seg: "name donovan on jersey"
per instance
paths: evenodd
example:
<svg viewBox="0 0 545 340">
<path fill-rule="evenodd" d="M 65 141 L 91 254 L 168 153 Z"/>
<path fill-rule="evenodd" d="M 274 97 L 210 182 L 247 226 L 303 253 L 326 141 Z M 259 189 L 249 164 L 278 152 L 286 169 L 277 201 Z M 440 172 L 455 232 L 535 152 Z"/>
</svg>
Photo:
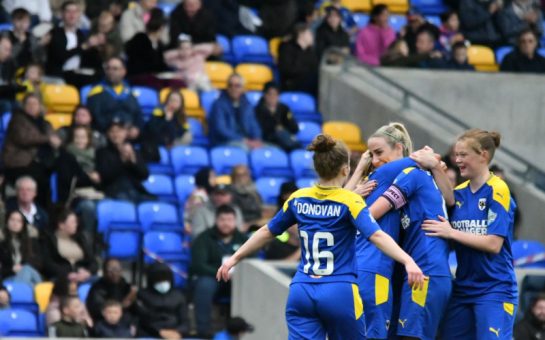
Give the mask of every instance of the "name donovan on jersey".
<svg viewBox="0 0 545 340">
<path fill-rule="evenodd" d="M 462 220 L 458 221 L 452 221 L 452 227 L 460 231 L 476 235 L 487 235 L 487 230 L 488 220 Z"/>
<path fill-rule="evenodd" d="M 295 201 L 294 203 L 296 207 L 298 215 L 299 214 L 329 217 L 339 217 L 341 214 L 341 205 L 326 205 L 314 204 L 303 202 Z"/>
</svg>

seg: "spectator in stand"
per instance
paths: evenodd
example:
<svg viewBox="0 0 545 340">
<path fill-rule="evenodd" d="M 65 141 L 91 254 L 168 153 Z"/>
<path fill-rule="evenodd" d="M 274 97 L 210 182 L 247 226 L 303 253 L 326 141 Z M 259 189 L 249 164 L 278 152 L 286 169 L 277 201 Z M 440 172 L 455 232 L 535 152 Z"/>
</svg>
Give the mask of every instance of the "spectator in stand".
<svg viewBox="0 0 545 340">
<path fill-rule="evenodd" d="M 215 297 L 230 297 L 230 283 L 222 282 L 218 282 L 215 277 L 217 270 L 222 263 L 222 259 L 226 256 L 232 255 L 248 238 L 237 230 L 236 221 L 236 213 L 234 209 L 227 205 L 223 205 L 217 208 L 214 228 L 207 230 L 194 240 L 191 249 L 191 271 L 193 278 L 195 313 L 198 334 L 203 337 L 209 337 L 211 332 L 211 318 L 213 301 Z"/>
<path fill-rule="evenodd" d="M 24 217 L 21 212 L 15 210 L 7 213 L 6 224 L 2 231 L 3 239 L 0 243 L 0 254 L 1 278 L 16 281 L 23 282 L 33 286 L 42 281 L 41 277 L 38 271 L 40 268 L 40 249 L 37 237 L 31 237 L 28 226 Z"/>
<path fill-rule="evenodd" d="M 17 110 L 13 115 L 8 126 L 6 138 L 4 142 L 3 153 L 4 172 L 6 183 L 12 185 L 18 177 L 25 175 L 31 176 L 37 182 L 38 188 L 37 202 L 46 208 L 50 199 L 49 192 L 49 177 L 55 163 L 56 151 L 60 146 L 61 142 L 60 138 L 56 135 L 51 126 L 43 117 L 41 101 L 37 95 L 31 93 L 26 95 L 22 104 L 22 110 Z"/>
<path fill-rule="evenodd" d="M 279 48 L 279 57 L 278 64 L 281 82 L 283 91 L 302 91 L 315 95 L 317 94 L 318 72 L 319 61 L 313 48 L 314 40 L 312 33 L 306 24 L 296 24 L 294 30 L 292 37 L 289 41 L 282 43 Z"/>
<path fill-rule="evenodd" d="M 2 4 L 5 10 L 9 13 L 13 13 L 14 10 L 21 8 L 27 11 L 31 15 L 35 18 L 34 22 L 52 22 L 52 11 L 48 0 L 5 0 Z"/>
<path fill-rule="evenodd" d="M 447 64 L 447 68 L 460 71 L 464 70 L 469 71 L 473 71 L 475 70 L 474 66 L 468 63 L 467 47 L 464 42 L 455 42 L 452 46 L 451 58 Z"/>
<path fill-rule="evenodd" d="M 93 127 L 101 133 L 105 133 L 113 117 L 118 117 L 130 125 L 128 140 L 135 140 L 139 137 L 140 129 L 143 125 L 142 114 L 139 104 L 137 100 L 132 93 L 130 86 L 125 82 L 126 70 L 124 63 L 119 57 L 111 57 L 105 64 L 105 80 L 98 85 L 92 88 L 89 93 L 87 105 L 92 115 L 92 119 Z"/>
<path fill-rule="evenodd" d="M 93 35 L 86 39 L 85 35 L 82 30 L 78 29 L 78 25 L 81 13 L 81 8 L 76 2 L 70 0 L 63 2 L 62 9 L 62 22 L 50 31 L 51 36 L 47 51 L 47 55 L 46 74 L 53 76 L 65 78 L 66 82 L 77 86 L 78 88 L 97 80 L 98 78 L 101 66 L 101 60 L 97 47 L 105 43 L 105 37 L 101 34 Z M 92 76 L 82 72 L 83 69 L 92 71 Z"/>
<path fill-rule="evenodd" d="M 116 22 L 119 22 L 122 14 L 127 7 L 129 0 L 85 0 L 86 4 L 86 8 L 85 12 L 88 17 L 92 19 L 98 18 L 101 12 L 106 11 L 110 12 L 114 17 Z"/>
<path fill-rule="evenodd" d="M 528 309 L 524 315 L 524 318 L 516 323 L 514 329 L 514 340 L 539 340 L 545 338 L 545 294 L 540 294 L 533 298 Z"/>
<path fill-rule="evenodd" d="M 342 28 L 341 23 L 342 18 L 340 12 L 337 8 L 331 6 L 326 9 L 326 15 L 322 23 L 318 28 L 316 34 L 316 51 L 319 59 L 321 59 L 326 50 L 331 47 L 335 47 L 341 49 L 347 56 L 350 52 L 350 38 L 347 32 Z"/>
<path fill-rule="evenodd" d="M 25 88 L 18 86 L 15 82 L 16 65 L 12 57 L 12 44 L 8 34 L 0 34 L 0 108 L 1 112 L 11 112 L 15 98 L 17 92 L 23 92 Z"/>
<path fill-rule="evenodd" d="M 0 310 L 5 310 L 10 308 L 10 301 L 11 299 L 10 294 L 6 287 L 4 286 L 0 283 Z"/>
<path fill-rule="evenodd" d="M 435 41 L 439 38 L 440 33 L 438 28 L 432 24 L 426 21 L 424 17 L 420 12 L 415 9 L 408 10 L 406 17 L 408 23 L 401 31 L 399 35 L 405 39 L 409 48 L 410 55 L 413 55 L 417 53 L 416 42 L 418 33 L 423 30 L 427 30 L 433 33 Z"/>
<path fill-rule="evenodd" d="M 445 68 L 447 67 L 445 59 L 440 51 L 436 50 L 436 37 L 433 32 L 426 29 L 419 31 L 417 36 L 416 45 L 417 51 L 416 49 L 417 55 L 420 59 L 417 67 L 423 68 L 436 69 Z"/>
<path fill-rule="evenodd" d="M 137 33 L 144 32 L 146 23 L 150 20 L 151 12 L 157 5 L 157 0 L 138 0 L 140 1 L 133 2 L 131 6 L 124 11 L 121 17 L 120 22 L 120 29 L 122 41 L 125 43 L 134 37 Z"/>
<path fill-rule="evenodd" d="M 106 61 L 112 57 L 119 56 L 123 49 L 123 44 L 117 23 L 113 15 L 110 11 L 104 11 L 94 20 L 91 31 L 91 34 L 95 35 L 100 34 L 104 35 L 105 39 L 105 43 L 97 47 L 102 61 Z"/>
<path fill-rule="evenodd" d="M 154 199 L 154 197 L 147 192 L 142 183 L 149 176 L 149 172 L 145 163 L 140 153 L 128 142 L 127 138 L 129 133 L 125 122 L 115 116 L 107 130 L 108 145 L 98 149 L 96 155 L 96 168 L 100 176 L 102 184 L 102 188 L 106 196 L 117 199 L 127 200 L 137 202 Z"/>
<path fill-rule="evenodd" d="M 160 90 L 163 86 L 163 82 L 154 75 L 167 70 L 163 57 L 165 50 L 165 46 L 161 41 L 161 36 L 166 24 L 166 20 L 162 10 L 158 8 L 153 8 L 149 13 L 149 18 L 146 24 L 145 32 L 136 33 L 125 45 L 125 51 L 128 57 L 127 68 L 131 83 L 137 85 L 150 86 Z"/>
<path fill-rule="evenodd" d="M 183 334 L 187 333 L 189 329 L 187 304 L 186 299 L 183 293 L 173 287 L 174 280 L 172 271 L 165 263 L 154 263 L 149 266 L 147 273 L 147 284 L 146 288 L 138 292 L 137 305 L 139 320 L 139 328 L 137 334 L 138 337 L 159 337 L 165 339 L 181 339 Z"/>
<path fill-rule="evenodd" d="M 232 189 L 228 185 L 222 184 L 217 184 L 212 190 L 211 195 L 211 199 L 202 205 L 196 208 L 191 218 L 190 224 L 192 240 L 196 239 L 200 234 L 214 226 L 217 210 L 220 206 L 227 205 L 231 206 L 235 211 L 236 218 L 235 220 L 237 228 L 242 229 L 243 227 L 243 220 L 242 213 L 239 207 L 234 205 Z"/>
<path fill-rule="evenodd" d="M 498 0 L 487 0 L 483 1 L 475 0 L 460 0 L 460 4 L 458 12 L 460 16 L 461 30 L 465 38 L 472 42 L 474 44 L 481 44 L 495 47 L 501 43 L 501 37 L 499 32 L 496 27 L 497 15 L 501 9 L 502 1 Z"/>
<path fill-rule="evenodd" d="M 122 275 L 122 267 L 120 261 L 114 258 L 110 258 L 105 260 L 103 264 L 103 277 L 94 282 L 89 292 L 86 303 L 89 312 L 94 321 L 98 321 L 104 318 L 104 310 L 106 301 L 115 301 L 119 303 L 123 310 L 125 319 L 131 319 L 131 314 L 135 313 L 135 303 L 138 290 L 136 286 L 131 286 Z"/>
<path fill-rule="evenodd" d="M 183 2 L 179 3 L 170 15 L 170 25 L 169 29 L 170 43 L 172 48 L 176 48 L 179 36 L 183 33 L 191 37 L 191 41 L 195 44 L 208 43 L 216 44 L 216 24 L 214 16 L 207 8 L 203 7 L 201 0 L 184 0 Z"/>
<path fill-rule="evenodd" d="M 80 283 L 88 281 L 97 271 L 97 266 L 96 259 L 92 251 L 93 247 L 85 235 L 78 227 L 78 220 L 76 214 L 72 211 L 66 210 L 59 213 L 55 224 L 52 231 L 48 230 L 44 231 L 41 236 L 42 254 L 43 255 L 44 267 L 43 273 L 45 278 L 52 279 L 59 278 L 67 276 L 69 280 Z"/>
<path fill-rule="evenodd" d="M 210 9 L 215 18 L 216 28 L 216 32 L 230 38 L 236 35 L 249 34 L 251 33 L 241 24 L 240 18 L 239 20 L 240 5 L 238 0 L 204 0 L 204 7 Z"/>
<path fill-rule="evenodd" d="M 78 126 L 91 128 L 92 132 L 92 140 L 91 142 L 94 147 L 100 147 L 106 145 L 106 140 L 104 135 L 100 132 L 92 128 L 93 126 L 92 122 L 93 118 L 89 109 L 89 108 L 83 105 L 78 105 L 73 112 L 70 126 L 61 127 L 57 132 L 62 141 L 65 146 L 69 141 L 70 135 L 74 127 Z"/>
<path fill-rule="evenodd" d="M 191 221 L 197 209 L 207 205 L 210 200 L 210 196 L 216 184 L 216 175 L 213 169 L 208 167 L 202 167 L 195 175 L 195 189 L 186 201 L 184 209 L 184 223 L 191 233 Z"/>
<path fill-rule="evenodd" d="M 331 6 L 337 8 L 340 12 L 342 17 L 343 27 L 344 29 L 352 34 L 357 32 L 358 28 L 352 12 L 346 7 L 342 5 L 342 0 L 325 0 L 318 4 L 319 8 L 323 10 Z"/>
<path fill-rule="evenodd" d="M 6 210 L 8 211 L 17 210 L 21 212 L 25 218 L 29 231 L 31 237 L 37 237 L 38 230 L 45 230 L 49 224 L 49 218 L 47 212 L 38 204 L 35 201 L 38 189 L 36 181 L 31 176 L 20 176 L 15 183 L 16 198 L 8 199 L 6 203 Z"/>
<path fill-rule="evenodd" d="M 534 30 L 538 38 L 543 34 L 543 17 L 539 1 L 537 0 L 513 0 L 505 5 L 499 12 L 498 17 L 497 17 L 499 29 L 504 41 L 511 45 L 517 45 L 518 37 L 523 30 L 530 28 Z"/>
<path fill-rule="evenodd" d="M 239 317 L 232 317 L 227 320 L 226 329 L 222 331 L 215 334 L 213 340 L 239 340 L 245 334 L 254 332 L 254 327 L 246 322 L 243 318 Z"/>
<path fill-rule="evenodd" d="M 166 51 L 164 57 L 166 64 L 177 72 L 177 79 L 181 80 L 188 88 L 195 90 L 207 91 L 212 88 L 207 74 L 205 68 L 206 59 L 214 53 L 216 45 L 209 43 L 201 43 L 197 45 L 193 45 L 192 38 L 188 35 L 182 33 L 177 37 L 178 45 L 177 49 Z"/>
<path fill-rule="evenodd" d="M 263 203 L 254 183 L 251 176 L 250 169 L 245 165 L 238 165 L 233 167 L 231 174 L 231 189 L 233 193 L 233 202 L 236 206 L 240 207 L 245 225 L 259 224 L 262 214 L 261 208 Z"/>
<path fill-rule="evenodd" d="M 389 25 L 389 11 L 387 6 L 383 4 L 379 4 L 374 6 L 371 12 L 369 24 L 358 33 L 356 44 L 356 54 L 359 60 L 369 65 L 374 66 L 380 65 L 380 59 L 390 45 L 396 38 L 396 33 Z"/>
<path fill-rule="evenodd" d="M 132 326 L 128 320 L 123 318 L 124 314 L 122 304 L 116 300 L 108 300 L 103 304 L 102 311 L 103 319 L 97 322 L 93 330 L 93 336 L 99 338 L 131 338 L 136 335 Z"/>
<path fill-rule="evenodd" d="M 262 146 L 261 135 L 261 130 L 253 112 L 253 107 L 244 94 L 244 82 L 242 77 L 237 74 L 232 74 L 228 79 L 228 87 L 213 104 L 208 121 L 209 123 L 209 136 L 212 146 L 225 145 L 237 146 L 246 149 L 254 149 Z"/>
<path fill-rule="evenodd" d="M 82 309 L 83 304 L 82 303 L 77 295 L 62 298 L 60 302 L 61 320 L 56 322 L 49 327 L 48 334 L 50 338 L 88 338 L 88 331 L 86 326 L 78 319 Z"/>
<path fill-rule="evenodd" d="M 444 49 L 449 52 L 451 51 L 451 47 L 456 43 L 464 41 L 464 35 L 459 31 L 460 23 L 457 11 L 450 10 L 440 15 L 442 25 L 441 25 L 440 29 L 440 37 L 439 41 Z"/>
<path fill-rule="evenodd" d="M 255 109 L 255 114 L 260 125 L 263 136 L 263 141 L 276 145 L 289 152 L 295 149 L 301 148 L 301 144 L 296 140 L 296 135 L 299 130 L 298 126 L 288 106 L 279 101 L 280 88 L 273 82 L 268 82 L 264 87 L 262 96 Z"/>
<path fill-rule="evenodd" d="M 42 80 L 43 74 L 43 68 L 42 64 L 36 63 L 29 63 L 25 68 L 24 74 L 22 78 L 18 82 L 25 88 L 24 92 L 19 92 L 16 96 L 17 101 L 22 102 L 24 98 L 27 94 L 32 93 L 36 95 L 40 98 L 42 98 L 42 94 L 45 86 L 45 84 Z"/>
<path fill-rule="evenodd" d="M 409 50 L 407 42 L 404 38 L 398 38 L 390 45 L 384 55 L 382 56 L 380 61 L 382 66 L 403 67 L 416 67 L 420 59 L 417 57 L 409 55 Z"/>
<path fill-rule="evenodd" d="M 170 149 L 175 146 L 182 145 L 187 145 L 191 143 L 192 137 L 184 107 L 184 99 L 181 93 L 177 90 L 172 90 L 168 95 L 162 108 L 158 108 L 154 110 L 153 115 L 144 127 L 142 135 L 142 148 L 151 154 L 156 154 L 156 159 L 150 159 L 147 161 L 159 161 L 159 154 L 158 147 L 162 146 Z"/>
<path fill-rule="evenodd" d="M 16 8 L 11 14 L 13 29 L 10 33 L 10 37 L 12 44 L 12 55 L 17 67 L 25 67 L 32 62 L 44 62 L 43 57 L 42 42 L 40 41 L 29 31 L 31 23 L 30 13 L 25 8 Z"/>
<path fill-rule="evenodd" d="M 520 33 L 518 45 L 514 50 L 505 56 L 500 66 L 500 70 L 503 72 L 530 73 L 545 73 L 545 58 L 538 53 L 537 54 L 538 38 L 534 31 L 530 29 L 526 29 Z"/>
<path fill-rule="evenodd" d="M 294 0 L 266 0 L 262 1 L 258 1 L 260 5 L 259 10 L 259 15 L 263 22 L 260 33 L 268 39 L 284 36 L 289 33 L 293 25 L 297 22 L 298 10 L 298 1 Z M 282 17 L 282 21 L 278 19 Z"/>
<path fill-rule="evenodd" d="M 78 296 L 78 284 L 74 281 L 70 281 L 67 277 L 63 276 L 55 280 L 50 300 L 45 312 L 46 325 L 50 326 L 61 319 L 61 312 L 60 303 L 63 298 L 70 296 Z M 84 305 L 83 305 L 77 317 L 78 322 L 85 323 L 90 329 L 93 325 L 93 322 L 88 313 Z"/>
</svg>

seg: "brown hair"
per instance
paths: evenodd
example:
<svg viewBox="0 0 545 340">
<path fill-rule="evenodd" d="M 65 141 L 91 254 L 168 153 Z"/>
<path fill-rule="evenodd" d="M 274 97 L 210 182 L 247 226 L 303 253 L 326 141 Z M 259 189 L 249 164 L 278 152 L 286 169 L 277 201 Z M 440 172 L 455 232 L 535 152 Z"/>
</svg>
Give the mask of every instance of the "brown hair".
<svg viewBox="0 0 545 340">
<path fill-rule="evenodd" d="M 179 124 L 182 126 L 186 124 L 187 122 L 187 118 L 185 110 L 185 99 L 179 89 L 172 89 L 168 94 L 164 103 L 166 107 L 166 105 L 172 96 L 179 96 L 181 101 L 181 105 L 179 109 L 174 112 L 174 116 Z"/>
<path fill-rule="evenodd" d="M 485 130 L 479 129 L 470 129 L 465 132 L 460 136 L 458 137 L 457 141 L 463 141 L 478 154 L 480 154 L 486 150 L 489 155 L 488 163 L 490 163 L 494 156 L 496 149 L 500 146 L 501 134 L 495 131 L 490 132 Z"/>
<path fill-rule="evenodd" d="M 313 160 L 315 169 L 321 178 L 327 180 L 335 178 L 339 173 L 342 167 L 349 164 L 349 152 L 347 146 L 343 141 L 337 140 L 326 134 L 317 135 L 312 142 L 306 149 L 310 151 L 314 151 Z"/>
<path fill-rule="evenodd" d="M 105 301 L 102 307 L 102 310 L 104 310 L 110 307 L 118 307 L 122 309 L 122 305 L 120 301 L 115 300 L 111 299 Z"/>
<path fill-rule="evenodd" d="M 69 143 L 74 143 L 75 131 L 80 129 L 84 130 L 88 138 L 88 143 L 86 147 L 87 148 L 93 147 L 93 134 L 92 129 L 88 126 L 79 125 L 75 125 L 70 128 L 69 139 Z"/>
</svg>

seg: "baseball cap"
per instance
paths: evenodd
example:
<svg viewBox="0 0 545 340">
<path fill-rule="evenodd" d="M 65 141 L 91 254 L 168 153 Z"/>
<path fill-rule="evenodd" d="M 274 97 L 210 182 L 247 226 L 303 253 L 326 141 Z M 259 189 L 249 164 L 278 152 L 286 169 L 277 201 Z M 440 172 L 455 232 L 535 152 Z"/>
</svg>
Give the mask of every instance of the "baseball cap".
<svg viewBox="0 0 545 340">
<path fill-rule="evenodd" d="M 231 193 L 230 186 L 226 184 L 218 184 L 213 188 L 212 193 L 222 194 Z"/>
<path fill-rule="evenodd" d="M 231 334 L 236 334 L 244 332 L 252 332 L 254 331 L 254 327 L 250 324 L 246 322 L 243 318 L 239 317 L 231 317 L 227 322 L 227 331 Z"/>
</svg>

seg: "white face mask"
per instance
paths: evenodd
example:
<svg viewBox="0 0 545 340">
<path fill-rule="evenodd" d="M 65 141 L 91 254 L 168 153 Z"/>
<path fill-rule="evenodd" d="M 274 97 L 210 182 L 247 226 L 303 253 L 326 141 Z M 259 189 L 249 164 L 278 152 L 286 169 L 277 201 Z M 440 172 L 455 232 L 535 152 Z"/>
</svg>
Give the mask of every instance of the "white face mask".
<svg viewBox="0 0 545 340">
<path fill-rule="evenodd" d="M 168 281 L 164 281 L 154 284 L 154 289 L 158 292 L 162 294 L 164 294 L 168 292 L 171 288 L 171 283 Z"/>
</svg>

